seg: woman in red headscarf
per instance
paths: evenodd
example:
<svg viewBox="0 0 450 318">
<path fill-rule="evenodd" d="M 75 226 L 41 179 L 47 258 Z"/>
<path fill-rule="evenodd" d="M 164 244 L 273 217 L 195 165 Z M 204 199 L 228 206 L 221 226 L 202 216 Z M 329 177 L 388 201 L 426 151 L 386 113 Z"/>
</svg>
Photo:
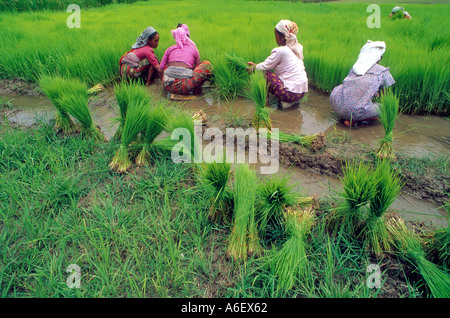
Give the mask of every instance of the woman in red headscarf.
<svg viewBox="0 0 450 318">
<path fill-rule="evenodd" d="M 201 61 L 199 52 L 194 42 L 190 38 L 189 28 L 184 24 L 178 24 L 177 28 L 171 31 L 176 44 L 167 49 L 161 61 L 160 66 L 163 71 L 162 79 L 165 90 L 171 93 L 184 95 L 193 94 L 197 95 L 202 93 L 202 86 L 207 79 L 211 74 L 211 65 L 209 61 Z"/>
</svg>

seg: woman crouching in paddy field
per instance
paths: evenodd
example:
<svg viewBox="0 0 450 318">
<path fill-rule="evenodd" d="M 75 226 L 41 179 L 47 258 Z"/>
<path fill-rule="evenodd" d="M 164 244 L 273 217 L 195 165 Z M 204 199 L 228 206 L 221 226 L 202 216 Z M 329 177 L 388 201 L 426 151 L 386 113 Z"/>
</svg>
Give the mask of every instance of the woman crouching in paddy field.
<svg viewBox="0 0 450 318">
<path fill-rule="evenodd" d="M 141 79 L 145 81 L 146 85 L 150 85 L 154 83 L 155 79 L 161 77 L 161 70 L 159 62 L 154 53 L 154 49 L 158 47 L 159 41 L 159 33 L 152 27 L 147 27 L 137 39 L 136 43 L 132 45 L 132 49 L 123 55 L 119 61 L 120 67 L 120 75 L 122 79 L 128 80 Z"/>
<path fill-rule="evenodd" d="M 268 91 L 278 98 L 279 102 L 288 103 L 290 104 L 301 100 L 308 91 L 308 80 L 303 61 L 303 47 L 299 44 L 297 39 L 298 27 L 296 23 L 288 20 L 281 20 L 276 26 L 274 31 L 276 43 L 280 46 L 273 49 L 270 56 L 264 62 L 257 64 L 252 62 L 248 62 L 250 72 L 256 69 L 257 70 L 265 71 L 265 75 L 268 85 Z"/>
<path fill-rule="evenodd" d="M 358 59 L 341 85 L 334 88 L 330 95 L 330 103 L 333 109 L 346 126 L 350 126 L 357 122 L 366 121 L 370 122 L 379 118 L 379 105 L 371 101 L 378 96 L 381 90 L 394 84 L 395 82 L 389 71 L 389 69 L 378 64 L 382 57 L 386 49 L 385 41 L 377 41 L 373 42 L 368 40 L 361 50 Z"/>
<path fill-rule="evenodd" d="M 177 28 L 171 31 L 176 44 L 168 48 L 165 52 L 160 65 L 163 73 L 162 80 L 164 89 L 169 92 L 175 94 L 186 95 L 190 94 L 199 95 L 202 93 L 202 86 L 211 74 L 211 65 L 209 61 L 201 61 L 199 52 L 194 42 L 190 38 L 189 28 L 184 24 L 178 24 Z"/>
</svg>

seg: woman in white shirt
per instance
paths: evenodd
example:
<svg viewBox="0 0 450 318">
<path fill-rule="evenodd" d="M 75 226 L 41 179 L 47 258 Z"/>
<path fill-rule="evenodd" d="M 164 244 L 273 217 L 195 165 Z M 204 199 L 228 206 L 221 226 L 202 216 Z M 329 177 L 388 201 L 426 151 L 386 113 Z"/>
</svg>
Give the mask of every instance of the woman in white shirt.
<svg viewBox="0 0 450 318">
<path fill-rule="evenodd" d="M 297 36 L 298 28 L 295 22 L 287 20 L 281 20 L 276 26 L 274 31 L 276 41 L 279 46 L 273 49 L 270 56 L 262 63 L 256 64 L 252 62 L 248 62 L 249 68 L 249 72 L 256 70 L 265 71 L 265 76 L 268 83 L 268 91 L 279 99 L 280 102 L 289 103 L 293 103 L 299 101 L 308 91 L 308 80 L 303 61 L 303 47 L 298 43 Z"/>
</svg>

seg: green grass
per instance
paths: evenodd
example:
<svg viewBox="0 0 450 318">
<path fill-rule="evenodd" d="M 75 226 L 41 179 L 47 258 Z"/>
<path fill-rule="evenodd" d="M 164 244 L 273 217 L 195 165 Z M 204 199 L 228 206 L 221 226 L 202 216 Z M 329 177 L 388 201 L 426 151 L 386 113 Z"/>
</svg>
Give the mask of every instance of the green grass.
<svg viewBox="0 0 450 318">
<path fill-rule="evenodd" d="M 330 2 L 326 3 L 305 3 L 278 1 L 196 1 L 184 2 L 182 13 L 177 10 L 171 10 L 172 2 L 164 1 L 136 2 L 132 5 L 114 4 L 98 8 L 82 9 L 81 29 L 70 29 L 66 27 L 67 13 L 56 11 L 5 13 L 0 14 L 0 25 L 3 31 L 0 37 L 0 78 L 20 78 L 30 81 L 36 81 L 41 73 L 82 79 L 90 86 L 100 83 L 107 84 L 117 79 L 119 58 L 128 51 L 138 35 L 150 24 L 160 32 L 160 46 L 154 51 L 160 60 L 166 48 L 174 43 L 169 31 L 175 26 L 171 21 L 181 20 L 189 25 L 192 38 L 199 48 L 202 59 L 210 60 L 216 70 L 221 69 L 223 76 L 217 75 L 216 82 L 224 97 L 234 96 L 243 87 L 238 75 L 224 69 L 227 54 L 236 56 L 245 61 L 261 62 L 269 55 L 272 48 L 276 46 L 273 33 L 274 26 L 281 18 L 296 21 L 299 26 L 299 41 L 304 46 L 305 66 L 311 86 L 328 92 L 341 83 L 356 60 L 360 49 L 368 39 L 386 41 L 387 49 L 381 64 L 389 68 L 396 82 L 394 89 L 399 97 L 401 112 L 449 114 L 449 73 L 448 66 L 449 54 L 448 46 L 450 35 L 445 21 L 450 9 L 444 4 L 423 5 L 419 4 L 408 4 L 407 9 L 413 16 L 412 20 L 391 21 L 388 16 L 394 4 L 381 2 L 381 28 L 367 28 L 367 3 Z M 136 11 L 143 13 L 136 17 Z"/>
<path fill-rule="evenodd" d="M 212 297 L 216 298 L 241 297 L 271 298 L 276 297 L 383 297 L 386 291 L 366 288 L 366 265 L 372 262 L 364 248 L 344 233 L 333 236 L 329 235 L 323 217 L 316 218 L 304 247 L 309 263 L 307 280 L 294 279 L 290 289 L 277 288 L 278 278 L 271 269 L 274 253 L 283 246 L 279 244 L 263 248 L 258 255 L 248 255 L 246 262 L 236 262 L 226 258 L 232 225 L 221 225 L 209 220 L 211 192 L 200 184 L 192 165 L 176 164 L 166 156 L 154 157 L 149 165 L 134 168 L 131 173 L 117 174 L 110 171 L 108 166 L 117 149 L 117 142 L 113 140 L 101 145 L 78 135 L 69 137 L 58 134 L 51 123 L 40 123 L 35 129 L 25 130 L 10 127 L 6 121 L 0 125 L 0 258 L 0 293 L 2 297 L 15 298 L 29 297 L 114 298 L 179 297 L 183 298 Z M 399 286 L 409 286 L 396 292 L 398 297 L 419 297 L 428 295 L 425 290 L 421 295 L 413 278 L 405 274 Z M 65 271 L 72 263 L 81 267 L 81 288 L 70 289 L 66 283 L 69 274 Z M 236 176 L 243 188 L 232 188 L 242 194 L 249 194 L 257 187 L 249 188 L 249 179 L 239 172 Z M 410 264 L 406 261 L 396 265 L 407 268 Z M 389 282 L 390 277 L 383 275 L 383 281 Z"/>
</svg>

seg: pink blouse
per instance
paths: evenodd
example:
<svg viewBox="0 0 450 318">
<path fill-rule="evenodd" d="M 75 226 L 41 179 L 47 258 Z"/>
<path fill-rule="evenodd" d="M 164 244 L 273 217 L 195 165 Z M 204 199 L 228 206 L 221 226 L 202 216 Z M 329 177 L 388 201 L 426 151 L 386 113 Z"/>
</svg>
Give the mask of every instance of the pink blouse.
<svg viewBox="0 0 450 318">
<path fill-rule="evenodd" d="M 182 62 L 186 63 L 189 67 L 193 68 L 193 67 L 201 62 L 200 57 L 198 50 L 191 46 L 185 45 L 182 50 L 178 45 L 173 45 L 166 50 L 161 62 L 160 66 L 163 71 L 169 62 Z"/>
</svg>

